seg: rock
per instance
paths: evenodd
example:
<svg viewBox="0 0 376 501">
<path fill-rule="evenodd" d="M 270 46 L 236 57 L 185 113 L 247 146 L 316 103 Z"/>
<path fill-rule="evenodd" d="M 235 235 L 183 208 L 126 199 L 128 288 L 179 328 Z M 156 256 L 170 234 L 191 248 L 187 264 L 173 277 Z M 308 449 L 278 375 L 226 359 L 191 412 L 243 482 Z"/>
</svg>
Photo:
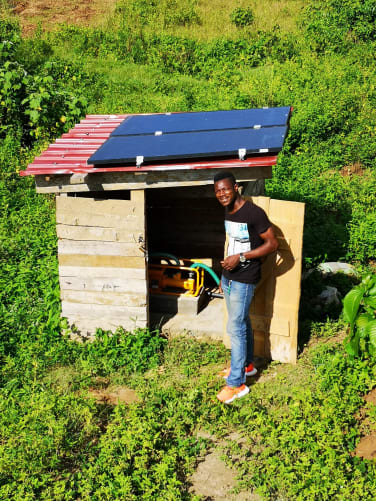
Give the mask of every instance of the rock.
<svg viewBox="0 0 376 501">
<path fill-rule="evenodd" d="M 356 275 L 357 273 L 355 269 L 351 264 L 339 262 L 325 262 L 327 263 L 322 263 L 318 265 L 317 270 L 324 274 L 336 273 L 340 272 L 349 275 Z"/>
<path fill-rule="evenodd" d="M 337 288 L 329 286 L 326 286 L 324 290 L 317 296 L 317 299 L 322 303 L 326 305 L 333 304 L 339 305 L 341 302 L 341 296 Z"/>
</svg>

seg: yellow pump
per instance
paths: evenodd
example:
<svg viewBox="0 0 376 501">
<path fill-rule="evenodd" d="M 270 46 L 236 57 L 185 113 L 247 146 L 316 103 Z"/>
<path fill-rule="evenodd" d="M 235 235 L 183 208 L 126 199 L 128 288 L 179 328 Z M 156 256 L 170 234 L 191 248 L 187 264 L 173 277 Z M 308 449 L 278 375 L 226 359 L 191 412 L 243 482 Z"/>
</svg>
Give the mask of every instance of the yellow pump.
<svg viewBox="0 0 376 501">
<path fill-rule="evenodd" d="M 190 296 L 198 296 L 204 284 L 204 271 L 201 269 L 177 265 L 153 264 L 149 264 L 148 269 L 149 289 L 152 294 L 160 294 L 177 295 L 186 294 Z"/>
</svg>

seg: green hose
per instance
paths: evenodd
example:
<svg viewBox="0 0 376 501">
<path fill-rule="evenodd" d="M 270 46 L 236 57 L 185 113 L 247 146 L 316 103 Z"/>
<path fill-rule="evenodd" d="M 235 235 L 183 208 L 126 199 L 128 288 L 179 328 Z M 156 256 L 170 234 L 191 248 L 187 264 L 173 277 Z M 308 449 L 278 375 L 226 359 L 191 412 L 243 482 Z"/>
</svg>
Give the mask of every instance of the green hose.
<svg viewBox="0 0 376 501">
<path fill-rule="evenodd" d="M 198 268 L 198 267 L 202 268 L 208 272 L 216 282 L 217 286 L 219 286 L 220 282 L 220 280 L 214 271 L 208 266 L 202 263 L 196 262 L 191 265 L 190 268 Z"/>
<path fill-rule="evenodd" d="M 220 280 L 214 271 L 208 266 L 203 263 L 195 262 L 189 267 L 192 268 L 202 268 L 208 272 L 212 277 L 218 286 L 220 284 Z M 163 252 L 156 252 L 150 254 L 150 257 L 158 257 L 170 259 L 174 261 L 176 265 L 180 265 L 180 260 L 175 256 L 169 253 Z"/>
<path fill-rule="evenodd" d="M 170 259 L 174 261 L 176 265 L 180 265 L 180 260 L 175 256 L 169 253 L 163 252 L 155 252 L 157 253 L 152 253 L 151 252 L 150 257 L 157 257 L 166 258 Z"/>
</svg>

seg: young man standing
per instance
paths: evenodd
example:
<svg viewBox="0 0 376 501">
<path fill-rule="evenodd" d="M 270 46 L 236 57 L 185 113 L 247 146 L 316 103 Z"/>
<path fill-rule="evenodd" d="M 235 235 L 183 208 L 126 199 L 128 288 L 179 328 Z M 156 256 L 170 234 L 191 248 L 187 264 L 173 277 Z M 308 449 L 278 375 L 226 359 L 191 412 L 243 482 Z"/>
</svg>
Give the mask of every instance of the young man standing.
<svg viewBox="0 0 376 501">
<path fill-rule="evenodd" d="M 222 402 L 228 403 L 247 394 L 250 390 L 245 384 L 246 376 L 256 374 L 257 370 L 253 367 L 253 335 L 249 315 L 250 306 L 256 286 L 260 279 L 261 273 L 261 258 L 275 251 L 278 247 L 278 243 L 267 215 L 261 208 L 250 202 L 243 199 L 239 192 L 239 188 L 234 177 L 231 172 L 220 172 L 214 178 L 214 189 L 216 198 L 225 209 L 225 228 L 228 241 L 228 245 L 225 259 L 221 262 L 223 269 L 220 287 L 224 294 L 228 315 L 227 330 L 231 340 L 231 367 L 222 373 L 228 383 L 216 397 Z"/>
</svg>

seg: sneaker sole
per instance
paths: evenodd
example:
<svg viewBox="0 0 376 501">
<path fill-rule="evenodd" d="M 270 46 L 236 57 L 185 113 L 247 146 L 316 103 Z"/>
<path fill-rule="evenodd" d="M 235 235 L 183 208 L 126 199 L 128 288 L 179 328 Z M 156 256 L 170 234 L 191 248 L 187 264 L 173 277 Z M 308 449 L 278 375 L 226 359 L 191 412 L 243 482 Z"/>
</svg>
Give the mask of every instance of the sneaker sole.
<svg viewBox="0 0 376 501">
<path fill-rule="evenodd" d="M 256 375 L 258 371 L 257 370 L 255 367 L 252 371 L 248 372 L 245 373 L 246 377 L 251 376 L 252 376 Z"/>
<path fill-rule="evenodd" d="M 234 401 L 235 399 L 240 398 L 248 394 L 249 392 L 249 387 L 245 386 L 244 390 L 236 394 L 231 398 L 223 402 L 226 404 L 228 404 Z"/>
</svg>

